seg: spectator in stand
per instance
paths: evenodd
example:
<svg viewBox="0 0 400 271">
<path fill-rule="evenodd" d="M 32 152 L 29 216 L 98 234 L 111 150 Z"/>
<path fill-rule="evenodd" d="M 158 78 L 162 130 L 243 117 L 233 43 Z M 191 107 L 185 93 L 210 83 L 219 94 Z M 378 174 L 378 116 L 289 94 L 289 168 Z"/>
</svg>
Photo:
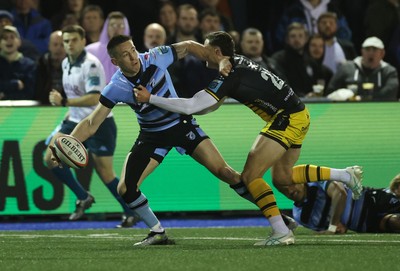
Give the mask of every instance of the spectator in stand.
<svg viewBox="0 0 400 271">
<path fill-rule="evenodd" d="M 84 29 L 85 29 L 86 33 L 86 45 L 99 41 L 104 22 L 104 15 L 103 11 L 100 6 L 96 5 L 88 5 L 83 9 L 82 16 L 81 24 Z"/>
<path fill-rule="evenodd" d="M 15 0 L 15 7 L 12 11 L 14 18 L 13 24 L 17 29 L 23 39 L 26 39 L 32 42 L 40 53 L 43 54 L 47 51 L 49 39 L 52 29 L 50 22 L 46 19 L 36 10 L 32 8 L 33 4 L 33 0 Z"/>
<path fill-rule="evenodd" d="M 219 29 L 227 32 L 235 29 L 234 28 L 232 21 L 230 17 L 231 12 L 229 8 L 229 6 L 224 6 L 225 9 L 221 9 L 220 0 L 198 0 L 196 5 L 195 6 L 195 7 L 199 13 L 206 9 L 211 9 L 215 11 L 220 17 L 220 25 Z"/>
<path fill-rule="evenodd" d="M 32 100 L 34 91 L 34 79 L 36 66 L 34 61 L 31 59 L 23 56 L 23 54 L 18 51 L 21 41 L 19 33 L 16 27 L 7 25 L 3 27 L 0 33 L 0 100 Z"/>
<path fill-rule="evenodd" d="M 171 1 L 163 1 L 159 9 L 159 21 L 161 25 L 165 28 L 167 36 L 167 40 L 170 40 L 172 36 L 175 36 L 177 27 L 177 10 L 175 4 Z"/>
<path fill-rule="evenodd" d="M 313 91 L 313 87 L 316 83 L 316 78 L 318 78 L 316 66 L 315 62 L 305 53 L 305 46 L 308 40 L 308 32 L 303 24 L 295 22 L 289 25 L 286 36 L 286 44 L 285 49 L 279 51 L 272 55 L 272 57 L 276 63 L 276 69 L 279 75 L 281 75 L 285 81 L 286 80 L 293 90 L 299 97 L 303 97 Z"/>
<path fill-rule="evenodd" d="M 222 30 L 221 27 L 220 17 L 216 10 L 208 8 L 202 11 L 199 15 L 199 35 L 198 40 L 200 40 L 200 43 L 204 43 L 205 37 L 208 33 L 214 32 L 217 31 Z"/>
<path fill-rule="evenodd" d="M 169 66 L 168 70 L 170 74 L 178 96 L 187 98 L 191 97 L 200 90 L 206 87 L 208 83 L 214 79 L 218 73 L 217 71 L 206 67 L 205 63 L 192 55 L 186 55 L 185 57 L 175 62 Z M 183 41 L 190 40 L 201 42 L 198 33 L 199 29 L 198 14 L 196 9 L 193 5 L 187 4 L 183 4 L 178 7 L 178 22 L 176 35 L 166 44 L 171 44 Z"/>
<path fill-rule="evenodd" d="M 232 31 L 228 31 L 228 33 L 232 38 L 235 44 L 235 48 L 239 54 L 241 53 L 240 49 L 241 51 L 240 44 L 241 36 L 239 32 L 235 30 L 230 30 Z"/>
<path fill-rule="evenodd" d="M 71 23 L 67 23 L 66 20 L 68 16 L 70 21 L 72 17 L 78 22 L 81 20 L 82 12 L 85 6 L 87 5 L 86 0 L 63 0 L 62 9 L 59 13 L 55 14 L 51 19 L 51 23 L 54 30 L 60 30 L 64 27 L 68 25 L 72 25 Z"/>
<path fill-rule="evenodd" d="M 338 29 L 338 19 L 336 14 L 331 12 L 325 12 L 319 17 L 317 22 L 319 34 L 322 36 L 325 42 L 325 54 L 323 64 L 329 68 L 334 73 L 336 72 L 338 65 L 348 60 L 354 59 L 357 55 L 353 45 L 351 42 L 337 37 Z"/>
<path fill-rule="evenodd" d="M 365 33 L 366 37 L 375 36 L 381 39 L 386 47 L 388 47 L 395 31 L 398 26 L 400 22 L 400 0 L 382 0 L 380 1 L 370 1 L 367 7 L 364 24 L 365 24 Z"/>
<path fill-rule="evenodd" d="M 343 64 L 339 67 L 337 72 L 332 78 L 328 86 L 326 95 L 338 90 L 343 89 L 351 90 L 356 96 L 356 100 L 369 101 L 396 101 L 398 96 L 399 83 L 397 71 L 394 67 L 384 61 L 383 60 L 385 53 L 384 44 L 378 37 L 369 37 L 362 43 L 362 56 L 356 58 Z"/>
<path fill-rule="evenodd" d="M 35 62 L 39 59 L 41 55 L 40 53 L 34 44 L 30 41 L 26 39 L 21 39 L 21 45 L 18 50 L 26 57 L 28 57 L 35 61 Z M 9 12 L 5 10 L 0 10 L 0 32 L 4 26 L 8 25 L 12 26 L 14 18 L 12 14 Z"/>
<path fill-rule="evenodd" d="M 166 32 L 163 26 L 157 23 L 153 23 L 148 25 L 145 29 L 144 34 L 144 43 L 146 50 L 148 50 L 158 46 L 164 45 L 166 41 Z"/>
<path fill-rule="evenodd" d="M 175 35 L 171 36 L 169 40 L 167 40 L 167 44 L 171 44 L 176 43 L 182 41 L 191 40 L 198 41 L 196 35 L 198 31 L 198 24 L 199 26 L 198 17 L 198 13 L 196 9 L 193 5 L 187 4 L 183 4 L 178 7 L 177 14 L 178 15 L 177 20 L 177 30 Z"/>
<path fill-rule="evenodd" d="M 277 27 L 276 34 L 276 38 L 279 45 L 283 46 L 284 42 L 285 33 L 287 28 L 290 24 L 294 22 L 298 22 L 305 25 L 310 35 L 320 32 L 319 31 L 317 24 L 318 19 L 323 13 L 328 12 L 332 12 L 338 15 L 337 26 L 337 38 L 348 40 L 351 41 L 352 33 L 349 27 L 346 19 L 338 8 L 334 1 L 328 0 L 296 0 L 293 4 L 286 9 Z"/>
<path fill-rule="evenodd" d="M 306 52 L 314 61 L 316 65 L 316 70 L 317 70 L 316 74 L 317 76 L 315 85 L 313 85 L 313 92 L 309 94 L 312 96 L 322 96 L 333 74 L 331 70 L 323 64 L 324 55 L 325 49 L 325 44 L 323 39 L 321 35 L 317 34 L 313 34 L 310 38 L 306 46 L 307 49 Z"/>
<path fill-rule="evenodd" d="M 246 28 L 242 33 L 242 38 L 240 42 L 240 48 L 241 54 L 247 57 L 255 62 L 261 66 L 276 73 L 277 73 L 276 68 L 276 64 L 274 60 L 263 53 L 264 45 L 263 35 L 262 35 L 261 31 L 255 28 Z M 278 73 L 277 75 L 281 76 Z"/>
<path fill-rule="evenodd" d="M 117 69 L 116 65 L 113 65 L 109 56 L 107 52 L 107 44 L 111 38 L 117 35 L 130 35 L 130 29 L 129 24 L 127 19 L 123 13 L 118 11 L 113 11 L 108 15 L 103 27 L 100 37 L 99 41 L 88 45 L 86 48 L 87 51 L 95 55 L 100 61 L 103 65 L 106 77 L 106 83 L 110 82 L 111 78 Z"/>
<path fill-rule="evenodd" d="M 53 32 L 50 36 L 49 44 L 48 48 L 49 52 L 45 53 L 38 61 L 34 99 L 40 101 L 41 105 L 50 105 L 49 99 L 49 95 L 52 90 L 55 89 L 61 93 L 62 97 L 66 98 L 63 87 L 62 80 L 62 69 L 61 64 L 66 55 L 63 45 L 62 32 L 58 30 Z"/>
</svg>

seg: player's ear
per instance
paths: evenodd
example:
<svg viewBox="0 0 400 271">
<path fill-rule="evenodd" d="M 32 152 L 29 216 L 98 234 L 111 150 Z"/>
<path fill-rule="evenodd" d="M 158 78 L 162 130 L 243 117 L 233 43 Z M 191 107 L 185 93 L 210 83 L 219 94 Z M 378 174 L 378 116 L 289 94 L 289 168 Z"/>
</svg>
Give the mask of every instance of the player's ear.
<svg viewBox="0 0 400 271">
<path fill-rule="evenodd" d="M 116 59 L 115 58 L 111 58 L 111 61 L 113 65 L 118 66 L 118 63 Z"/>
</svg>

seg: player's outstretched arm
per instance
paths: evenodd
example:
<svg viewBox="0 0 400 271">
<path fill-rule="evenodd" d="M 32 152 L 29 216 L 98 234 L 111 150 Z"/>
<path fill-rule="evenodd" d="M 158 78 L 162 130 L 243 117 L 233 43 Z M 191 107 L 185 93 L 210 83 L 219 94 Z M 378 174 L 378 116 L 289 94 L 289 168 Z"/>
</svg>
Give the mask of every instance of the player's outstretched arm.
<svg viewBox="0 0 400 271">
<path fill-rule="evenodd" d="M 340 221 L 341 217 L 346 206 L 347 193 L 342 183 L 332 181 L 329 185 L 327 189 L 327 193 L 331 200 L 331 208 L 330 212 L 331 216 L 330 227 L 328 228 L 328 232 L 337 233 L 345 233 L 346 230 Z"/>
<path fill-rule="evenodd" d="M 78 124 L 71 133 L 72 136 L 76 137 L 79 141 L 83 142 L 95 133 L 99 127 L 109 114 L 111 111 L 111 109 L 106 107 L 100 103 L 99 103 L 93 112 L 85 118 L 78 123 Z"/>
</svg>

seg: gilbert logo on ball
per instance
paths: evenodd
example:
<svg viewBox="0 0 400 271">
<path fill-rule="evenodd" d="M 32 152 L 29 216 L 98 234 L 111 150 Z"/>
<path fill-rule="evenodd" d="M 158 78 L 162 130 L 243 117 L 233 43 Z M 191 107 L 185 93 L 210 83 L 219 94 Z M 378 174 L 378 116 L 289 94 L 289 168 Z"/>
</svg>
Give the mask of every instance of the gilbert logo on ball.
<svg viewBox="0 0 400 271">
<path fill-rule="evenodd" d="M 57 138 L 54 143 L 55 150 L 57 155 L 62 162 L 69 166 L 73 168 L 77 168 L 77 169 L 86 167 L 88 163 L 88 154 L 86 149 L 80 141 L 74 137 L 69 135 L 64 135 Z"/>
</svg>

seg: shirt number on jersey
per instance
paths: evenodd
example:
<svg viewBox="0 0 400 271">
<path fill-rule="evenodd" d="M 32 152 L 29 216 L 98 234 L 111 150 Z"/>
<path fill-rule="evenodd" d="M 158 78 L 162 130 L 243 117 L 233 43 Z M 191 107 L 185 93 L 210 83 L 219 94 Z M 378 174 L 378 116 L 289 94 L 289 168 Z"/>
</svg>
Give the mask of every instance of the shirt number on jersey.
<svg viewBox="0 0 400 271">
<path fill-rule="evenodd" d="M 282 89 L 284 85 L 284 81 L 278 77 L 274 74 L 271 73 L 267 70 L 263 69 L 261 72 L 261 76 L 264 80 L 268 81 L 270 78 L 274 86 L 280 90 Z"/>
</svg>

